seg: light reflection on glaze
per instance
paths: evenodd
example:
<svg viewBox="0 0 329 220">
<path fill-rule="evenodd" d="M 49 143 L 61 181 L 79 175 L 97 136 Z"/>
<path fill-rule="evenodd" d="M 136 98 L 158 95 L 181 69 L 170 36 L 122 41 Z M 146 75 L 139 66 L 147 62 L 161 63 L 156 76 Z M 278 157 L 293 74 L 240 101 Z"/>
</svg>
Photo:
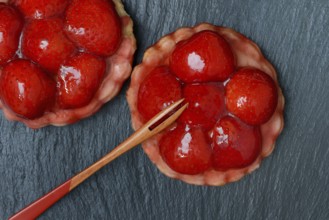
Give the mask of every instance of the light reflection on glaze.
<svg viewBox="0 0 329 220">
<path fill-rule="evenodd" d="M 76 85 L 79 85 L 81 81 L 81 72 L 73 67 L 62 66 L 60 71 L 61 73 L 60 78 L 61 76 L 62 81 L 64 82 L 64 86 L 66 93 L 70 94 L 70 86 L 68 83 L 68 82 L 73 83 L 71 82 L 75 82 Z"/>
<path fill-rule="evenodd" d="M 202 72 L 205 66 L 205 64 L 204 60 L 202 60 L 201 56 L 194 52 L 193 52 L 188 55 L 188 64 L 191 69 L 198 72 Z"/>
<path fill-rule="evenodd" d="M 43 50 L 46 50 L 48 48 L 49 42 L 46 40 L 42 40 L 40 43 L 39 47 Z"/>
<path fill-rule="evenodd" d="M 174 102 L 175 101 L 171 101 L 167 102 L 164 102 L 162 106 L 162 109 L 164 109 L 173 104 Z"/>
<path fill-rule="evenodd" d="M 190 128 L 187 124 L 185 127 L 185 131 L 187 132 L 190 131 Z"/>
<path fill-rule="evenodd" d="M 212 139 L 214 135 L 214 131 L 212 129 L 208 134 L 211 139 Z"/>
<path fill-rule="evenodd" d="M 17 81 L 18 91 L 19 91 L 18 98 L 22 101 L 24 100 L 25 96 L 25 84 L 21 82 Z"/>
<path fill-rule="evenodd" d="M 0 32 L 0 43 L 2 43 L 4 41 L 3 32 Z"/>
<path fill-rule="evenodd" d="M 179 152 L 179 156 L 182 157 L 186 157 L 190 150 L 190 144 L 192 140 L 192 137 L 190 133 L 186 133 L 182 139 L 181 142 L 181 146 L 178 148 Z"/>
<path fill-rule="evenodd" d="M 228 144 L 228 135 L 224 133 L 224 131 L 222 127 L 217 127 L 216 130 L 217 131 L 219 135 L 216 136 L 216 144 L 218 145 L 225 144 L 223 143 Z"/>
<path fill-rule="evenodd" d="M 247 97 L 243 97 L 243 96 L 239 98 L 237 102 L 237 105 L 239 108 L 243 106 L 247 101 Z"/>
<path fill-rule="evenodd" d="M 72 27 L 70 24 L 68 27 L 68 31 L 75 34 L 76 35 L 84 35 L 85 33 L 85 28 L 78 28 Z"/>
<path fill-rule="evenodd" d="M 36 10 L 34 14 L 34 18 L 38 19 L 42 19 L 43 15 L 42 12 L 41 12 L 38 10 Z"/>
</svg>

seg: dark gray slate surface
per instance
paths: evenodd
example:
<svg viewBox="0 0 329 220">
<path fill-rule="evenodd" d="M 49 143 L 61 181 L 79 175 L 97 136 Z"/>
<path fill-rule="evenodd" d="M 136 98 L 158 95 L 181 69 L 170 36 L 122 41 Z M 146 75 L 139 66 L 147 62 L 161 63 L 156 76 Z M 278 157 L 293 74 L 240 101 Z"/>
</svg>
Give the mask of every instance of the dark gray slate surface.
<svg viewBox="0 0 329 220">
<path fill-rule="evenodd" d="M 195 24 L 206 21 L 219 25 L 229 26 L 243 33 L 258 43 L 265 54 L 278 70 L 279 78 L 287 100 L 285 130 L 278 140 L 276 149 L 270 158 L 266 159 L 260 169 L 239 182 L 222 187 L 195 187 L 163 176 L 151 163 L 140 148 L 136 148 L 99 172 L 44 214 L 40 219 L 238 219 L 317 219 L 322 220 L 329 219 L 329 121 L 328 117 L 329 103 L 329 0 L 202 0 L 124 0 L 125 6 L 135 21 L 135 30 L 139 43 L 139 47 L 135 62 L 139 63 L 146 48 L 162 36 L 182 26 Z M 125 95 L 128 83 L 118 97 L 103 107 L 99 113 L 74 125 L 62 128 L 50 127 L 35 131 L 29 129 L 21 124 L 9 122 L 0 115 L 0 219 L 4 219 L 67 179 L 102 156 L 131 133 L 130 117 Z"/>
</svg>

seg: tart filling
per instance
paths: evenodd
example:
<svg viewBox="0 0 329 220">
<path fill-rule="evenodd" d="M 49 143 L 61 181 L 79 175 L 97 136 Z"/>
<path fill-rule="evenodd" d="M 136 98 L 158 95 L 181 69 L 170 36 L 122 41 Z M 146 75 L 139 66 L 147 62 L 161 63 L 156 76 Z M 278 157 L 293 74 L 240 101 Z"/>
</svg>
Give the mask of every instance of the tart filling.
<svg viewBox="0 0 329 220">
<path fill-rule="evenodd" d="M 257 45 L 242 35 L 229 28 L 219 27 L 208 24 L 201 24 L 192 28 L 183 28 L 164 37 L 146 51 L 142 63 L 133 70 L 131 84 L 127 94 L 127 98 L 131 111 L 133 128 L 137 129 L 158 111 L 175 101 L 183 97 L 189 103 L 189 107 L 172 127 L 155 137 L 143 143 L 143 149 L 149 157 L 164 174 L 170 177 L 179 179 L 188 183 L 200 185 L 221 185 L 238 180 L 259 167 L 262 159 L 270 155 L 274 148 L 275 142 L 283 127 L 283 119 L 284 97 L 278 84 L 276 72 L 272 65 L 265 59 Z"/>
<path fill-rule="evenodd" d="M 0 42 L 0 78 L 1 90 L 0 107 L 7 119 L 22 122 L 32 128 L 38 128 L 50 125 L 62 126 L 73 123 L 94 114 L 104 104 L 112 99 L 120 90 L 124 82 L 131 74 L 133 55 L 136 49 L 136 42 L 133 32 L 133 22 L 126 12 L 120 0 L 99 0 L 95 1 L 85 0 L 76 0 L 70 1 L 66 0 L 38 1 L 16 0 L 5 1 L 0 0 L 0 15 L 7 20 L 0 19 L 0 31 L 10 42 L 5 44 L 7 53 L 3 53 Z M 9 30 L 6 26 L 13 27 Z M 3 59 L 2 54 L 7 55 Z M 13 86 L 10 82 L 16 82 Z"/>
</svg>

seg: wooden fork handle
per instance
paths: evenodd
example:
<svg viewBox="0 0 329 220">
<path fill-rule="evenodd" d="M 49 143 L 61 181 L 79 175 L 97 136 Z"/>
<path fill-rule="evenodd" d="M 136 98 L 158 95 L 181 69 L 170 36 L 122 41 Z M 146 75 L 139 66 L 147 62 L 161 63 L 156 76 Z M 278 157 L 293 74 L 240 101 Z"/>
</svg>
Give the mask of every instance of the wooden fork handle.
<svg viewBox="0 0 329 220">
<path fill-rule="evenodd" d="M 175 121 L 182 113 L 188 106 L 187 102 L 183 107 L 182 105 L 179 109 L 175 109 L 183 103 L 184 99 L 182 99 L 163 110 L 127 139 L 106 155 L 98 161 L 75 176 L 49 193 L 39 199 L 10 218 L 9 220 L 31 220 L 36 218 L 45 211 L 49 208 L 55 203 L 88 178 L 107 164 L 134 147 L 138 145 L 147 139 L 158 133 L 163 130 Z M 164 120 L 161 119 L 173 111 L 176 111 L 163 121 Z M 150 129 L 155 123 L 156 125 L 154 128 Z M 156 123 L 160 121 L 160 124 Z"/>
<path fill-rule="evenodd" d="M 70 192 L 71 179 L 70 179 L 47 194 L 37 200 L 13 216 L 8 219 L 10 220 L 34 220 L 55 203 L 63 197 Z"/>
</svg>

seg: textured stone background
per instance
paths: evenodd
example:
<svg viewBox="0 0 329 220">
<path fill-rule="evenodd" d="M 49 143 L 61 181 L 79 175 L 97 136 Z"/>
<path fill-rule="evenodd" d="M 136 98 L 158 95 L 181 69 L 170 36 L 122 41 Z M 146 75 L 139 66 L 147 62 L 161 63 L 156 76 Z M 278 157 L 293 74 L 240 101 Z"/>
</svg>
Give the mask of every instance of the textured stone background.
<svg viewBox="0 0 329 220">
<path fill-rule="evenodd" d="M 265 54 L 277 69 L 287 102 L 285 114 L 286 120 L 285 130 L 278 140 L 277 147 L 272 156 L 265 160 L 260 169 L 239 182 L 222 187 L 196 187 L 165 177 L 151 163 L 140 148 L 136 148 L 99 172 L 44 214 L 40 219 L 230 219 L 238 220 L 243 219 L 311 219 L 324 220 L 329 219 L 329 121 L 328 116 L 329 98 L 329 0 L 202 0 L 123 0 L 127 10 L 135 21 L 135 30 L 139 46 L 135 63 L 140 63 L 144 50 L 162 36 L 182 26 L 193 25 L 205 21 L 234 28 L 257 42 Z M 103 107 L 99 113 L 74 125 L 61 128 L 49 127 L 34 132 L 21 124 L 9 122 L 1 115 L 0 122 L 0 219 L 4 219 L 47 192 L 99 158 L 132 133 L 129 111 L 125 97 L 128 81 L 118 97 Z"/>
</svg>

